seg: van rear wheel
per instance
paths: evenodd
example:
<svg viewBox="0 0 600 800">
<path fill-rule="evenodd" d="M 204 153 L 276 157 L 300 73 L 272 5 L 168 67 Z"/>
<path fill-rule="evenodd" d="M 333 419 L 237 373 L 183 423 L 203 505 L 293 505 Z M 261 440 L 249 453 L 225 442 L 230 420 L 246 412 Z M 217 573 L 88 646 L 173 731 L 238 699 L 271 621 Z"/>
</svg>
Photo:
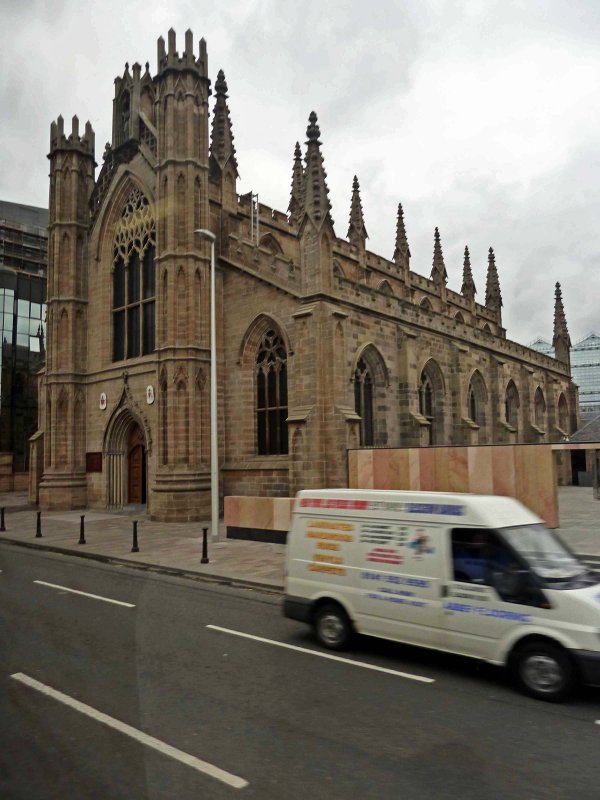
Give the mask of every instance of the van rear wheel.
<svg viewBox="0 0 600 800">
<path fill-rule="evenodd" d="M 346 613 L 342 607 L 333 603 L 329 603 L 318 608 L 314 617 L 313 625 L 316 636 L 320 643 L 329 649 L 336 650 L 342 650 L 349 642 L 353 632 L 351 623 Z"/>
<path fill-rule="evenodd" d="M 512 662 L 513 673 L 519 685 L 524 692 L 535 698 L 555 702 L 559 702 L 568 698 L 573 691 L 576 681 L 576 673 L 572 662 L 567 652 L 559 645 L 546 641 L 533 641 L 523 645 L 515 652 Z"/>
</svg>

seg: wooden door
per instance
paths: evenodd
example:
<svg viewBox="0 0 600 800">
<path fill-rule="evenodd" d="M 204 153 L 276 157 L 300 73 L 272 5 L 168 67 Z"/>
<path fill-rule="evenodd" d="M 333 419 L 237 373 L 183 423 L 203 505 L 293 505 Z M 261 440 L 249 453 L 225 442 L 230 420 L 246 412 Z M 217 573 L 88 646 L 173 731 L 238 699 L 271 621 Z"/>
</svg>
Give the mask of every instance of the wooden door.
<svg viewBox="0 0 600 800">
<path fill-rule="evenodd" d="M 129 432 L 128 443 L 128 503 L 137 504 L 142 504 L 146 502 L 146 452 L 144 435 L 141 429 L 138 425 L 134 425 Z"/>
</svg>

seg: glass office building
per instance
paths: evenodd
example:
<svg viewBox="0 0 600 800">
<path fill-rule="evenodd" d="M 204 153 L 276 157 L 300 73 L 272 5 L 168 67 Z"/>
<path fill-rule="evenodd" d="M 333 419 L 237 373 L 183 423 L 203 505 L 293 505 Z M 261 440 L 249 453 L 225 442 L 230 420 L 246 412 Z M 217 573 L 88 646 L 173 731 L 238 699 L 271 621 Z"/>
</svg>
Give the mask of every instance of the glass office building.
<svg viewBox="0 0 600 800">
<path fill-rule="evenodd" d="M 0 330 L 1 338 L 0 361 L 0 452 L 13 452 L 13 471 L 18 472 L 27 470 L 29 453 L 28 440 L 37 428 L 37 373 L 44 363 L 46 328 L 47 210 L 0 201 Z"/>
<path fill-rule="evenodd" d="M 573 381 L 579 386 L 579 404 L 582 415 L 587 417 L 600 413 L 600 336 L 592 332 L 572 346 L 570 352 L 571 369 Z M 550 342 L 540 337 L 528 346 L 554 358 L 554 350 Z"/>
<path fill-rule="evenodd" d="M 579 387 L 579 396 L 580 408 L 582 412 L 594 412 L 600 415 L 600 336 L 592 332 L 574 345 L 571 350 L 571 363 L 573 380 Z"/>
</svg>

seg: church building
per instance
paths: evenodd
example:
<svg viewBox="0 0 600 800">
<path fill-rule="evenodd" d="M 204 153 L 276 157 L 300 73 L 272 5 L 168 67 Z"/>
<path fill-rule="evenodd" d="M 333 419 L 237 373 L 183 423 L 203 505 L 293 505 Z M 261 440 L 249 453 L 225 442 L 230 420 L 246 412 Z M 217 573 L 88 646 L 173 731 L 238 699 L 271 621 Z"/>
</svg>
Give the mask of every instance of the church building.
<svg viewBox="0 0 600 800">
<path fill-rule="evenodd" d="M 402 207 L 398 206 L 395 246 L 391 259 L 369 251 L 357 177 L 349 176 L 350 224 L 345 239 L 334 229 L 316 113 L 309 114 L 304 151 L 295 144 L 289 209 L 276 211 L 237 191 L 238 168 L 224 72 L 218 71 L 212 92 L 204 39 L 196 51 L 190 30 L 179 53 L 174 30 L 159 40 L 156 73 L 136 63 L 115 80 L 112 134 L 96 178 L 94 133 L 89 122 L 81 132 L 77 116 L 66 133 L 62 117 L 51 125 L 46 367 L 40 375 L 39 426 L 30 443 L 30 493 L 42 509 L 113 508 L 143 502 L 154 519 L 193 520 L 210 516 L 210 301 L 211 243 L 196 232 L 205 228 L 215 237 L 217 388 L 220 495 L 291 496 L 302 488 L 346 486 L 348 448 L 551 442 L 562 439 L 578 426 L 577 390 L 570 377 L 569 338 L 558 284 L 555 297 L 554 358 L 508 340 L 502 324 L 502 299 L 494 251 L 490 247 L 484 304 L 478 301 L 466 247 L 461 292 L 449 290 L 439 230 L 433 236 L 433 263 L 429 276 L 413 272 Z"/>
</svg>

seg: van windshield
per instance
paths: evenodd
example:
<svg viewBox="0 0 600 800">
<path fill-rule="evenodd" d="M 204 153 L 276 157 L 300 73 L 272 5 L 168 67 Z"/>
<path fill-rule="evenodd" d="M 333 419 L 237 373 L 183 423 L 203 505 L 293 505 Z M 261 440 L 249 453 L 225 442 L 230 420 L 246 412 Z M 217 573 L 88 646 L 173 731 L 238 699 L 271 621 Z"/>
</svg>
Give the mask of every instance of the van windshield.
<svg viewBox="0 0 600 800">
<path fill-rule="evenodd" d="M 526 561 L 533 572 L 543 580 L 550 583 L 569 581 L 588 572 L 587 569 L 574 557 L 556 535 L 542 524 L 521 526 L 499 529 L 499 533 L 510 546 Z"/>
</svg>

